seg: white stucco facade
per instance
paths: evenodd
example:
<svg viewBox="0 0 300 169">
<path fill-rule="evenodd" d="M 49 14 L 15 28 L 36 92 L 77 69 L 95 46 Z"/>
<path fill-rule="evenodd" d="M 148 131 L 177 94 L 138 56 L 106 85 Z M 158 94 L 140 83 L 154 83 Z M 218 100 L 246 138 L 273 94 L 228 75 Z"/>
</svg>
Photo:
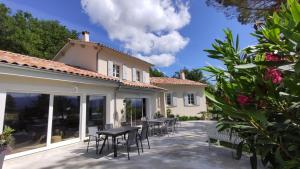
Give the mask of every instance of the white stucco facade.
<svg viewBox="0 0 300 169">
<path fill-rule="evenodd" d="M 35 149 L 6 156 L 6 160 L 12 158 L 29 154 L 72 143 L 82 141 L 86 138 L 86 100 L 87 96 L 105 96 L 106 100 L 105 113 L 106 111 L 106 124 L 113 124 L 114 127 L 120 127 L 123 115 L 120 110 L 124 109 L 124 99 L 129 98 L 146 98 L 146 116 L 150 118 L 154 115 L 151 114 L 159 109 L 156 103 L 157 96 L 155 92 L 149 90 L 126 88 L 120 88 L 117 83 L 113 83 L 86 78 L 67 75 L 48 73 L 44 71 L 33 71 L 28 69 L 18 68 L 7 66 L 4 67 L 0 66 L 0 122 L 0 130 L 2 132 L 5 112 L 6 99 L 7 93 L 27 93 L 46 94 L 50 96 L 49 111 L 47 142 L 45 147 Z M 79 138 L 76 138 L 58 143 L 51 143 L 51 125 L 53 109 L 53 96 L 80 96 L 80 115 L 79 134 Z"/>
<path fill-rule="evenodd" d="M 110 48 L 99 44 L 75 40 L 67 43 L 59 52 L 52 63 L 62 62 L 53 68 L 46 68 L 49 61 L 36 60 L 29 57 L 11 53 L 4 53 L 2 57 L 6 59 L 6 62 L 0 62 L 0 132 L 4 131 L 5 115 L 9 114 L 13 114 L 13 120 L 19 122 L 19 117 L 22 116 L 22 112 L 17 110 L 11 110 L 6 114 L 8 109 L 7 99 L 8 93 L 29 94 L 44 94 L 49 96 L 49 107 L 46 108 L 47 119 L 47 132 L 43 138 L 46 139 L 44 147 L 34 148 L 6 156 L 7 159 L 25 155 L 76 142 L 86 140 L 88 107 L 88 98 L 91 96 L 103 96 L 106 105 L 102 105 L 105 115 L 104 125 L 108 124 L 118 128 L 126 119 L 124 100 L 133 99 L 142 100 L 142 118 L 146 117 L 150 119 L 158 112 L 165 116 L 168 109 L 170 109 L 172 114 L 182 116 L 200 116 L 200 113 L 207 111 L 206 102 L 204 94 L 205 86 L 183 85 L 154 85 L 150 83 L 149 70 L 152 64 L 146 62 Z M 56 96 L 75 96 L 80 99 L 78 108 L 74 106 L 76 110 L 76 115 L 79 108 L 79 131 L 74 131 L 79 134 L 74 138 L 57 142 L 52 141 L 53 115 L 55 105 L 54 102 Z M 120 77 L 115 77 L 112 73 L 113 65 L 120 65 Z M 186 96 L 190 93 L 194 95 L 194 104 L 187 104 Z M 15 57 L 21 57 L 18 59 L 25 59 L 26 63 L 8 62 Z M 168 105 L 166 99 L 167 93 L 172 93 L 172 104 Z M 19 133 L 33 134 L 27 131 L 20 129 Z M 66 116 L 61 114 L 59 118 L 64 119 Z M 140 81 L 136 76 L 139 74 L 136 72 L 140 72 Z M 64 69 L 56 68 L 64 65 Z M 12 58 L 5 56 L 10 54 Z M 21 104 L 29 104 L 25 102 Z"/>
<path fill-rule="evenodd" d="M 179 85 L 172 85 L 168 84 L 170 85 L 160 85 L 160 87 L 167 89 L 167 90 L 164 95 L 164 104 L 163 104 L 165 112 L 165 114 L 168 109 L 170 109 L 172 114 L 182 116 L 202 116 L 202 113 L 207 111 L 206 98 L 204 94 L 205 88 L 206 87 L 200 86 Z M 185 104 L 185 95 L 189 94 L 190 93 L 194 94 L 195 98 L 195 104 Z M 173 104 L 169 105 L 166 103 L 166 98 L 165 98 L 167 93 L 171 94 L 172 103 Z M 172 102 L 177 102 L 175 103 Z"/>
</svg>

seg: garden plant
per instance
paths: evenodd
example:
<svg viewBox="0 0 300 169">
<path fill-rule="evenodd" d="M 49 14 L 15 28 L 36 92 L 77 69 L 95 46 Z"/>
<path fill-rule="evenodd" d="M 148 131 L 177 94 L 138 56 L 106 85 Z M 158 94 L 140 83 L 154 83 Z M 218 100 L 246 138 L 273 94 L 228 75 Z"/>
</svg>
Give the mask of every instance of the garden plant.
<svg viewBox="0 0 300 169">
<path fill-rule="evenodd" d="M 263 164 L 269 168 L 282 168 L 289 169 L 300 168 L 300 64 L 299 60 L 300 54 L 300 3 L 296 0 L 288 0 L 281 8 L 266 18 L 266 22 L 255 26 L 256 29 L 252 35 L 257 39 L 257 44 L 240 50 L 239 37 L 234 38 L 232 32 L 226 28 L 225 32 L 226 37 L 224 41 L 216 39 L 212 46 L 213 49 L 207 50 L 209 57 L 219 60 L 223 63 L 225 68 L 221 68 L 216 66 L 209 66 L 202 68 L 216 78 L 216 93 L 206 92 L 207 98 L 212 101 L 217 108 L 223 110 L 218 113 L 219 118 L 217 126 L 219 130 L 229 129 L 233 132 L 236 132 L 244 140 L 237 147 L 237 154 L 236 158 L 240 158 L 243 150 L 247 149 L 251 154 L 250 161 L 253 169 L 257 168 L 258 160 L 261 160 Z"/>
</svg>

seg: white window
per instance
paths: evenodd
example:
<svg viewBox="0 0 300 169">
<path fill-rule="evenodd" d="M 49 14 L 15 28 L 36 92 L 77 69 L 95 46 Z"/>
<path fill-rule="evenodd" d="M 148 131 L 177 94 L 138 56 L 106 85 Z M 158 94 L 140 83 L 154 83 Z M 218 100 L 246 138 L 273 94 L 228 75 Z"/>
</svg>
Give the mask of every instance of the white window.
<svg viewBox="0 0 300 169">
<path fill-rule="evenodd" d="M 115 64 L 113 64 L 113 75 L 114 77 L 118 77 L 119 79 L 120 75 L 120 66 Z"/>
<path fill-rule="evenodd" d="M 136 71 L 136 80 L 140 82 L 141 82 L 141 72 L 140 71 Z"/>
<path fill-rule="evenodd" d="M 167 93 L 166 96 L 166 104 L 169 106 L 173 105 L 172 104 L 172 97 L 171 93 Z"/>
<path fill-rule="evenodd" d="M 194 105 L 195 103 L 195 95 L 193 93 L 189 93 L 187 96 L 188 100 L 188 104 L 190 105 Z"/>
</svg>

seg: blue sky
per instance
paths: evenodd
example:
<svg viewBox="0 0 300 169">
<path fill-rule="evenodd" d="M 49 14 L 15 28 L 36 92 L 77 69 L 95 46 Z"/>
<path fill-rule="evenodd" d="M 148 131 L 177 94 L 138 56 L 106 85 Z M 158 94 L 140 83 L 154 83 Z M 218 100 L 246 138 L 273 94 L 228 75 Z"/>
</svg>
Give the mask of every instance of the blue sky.
<svg viewBox="0 0 300 169">
<path fill-rule="evenodd" d="M 193 68 L 199 68 L 210 64 L 219 66 L 223 65 L 213 60 L 208 58 L 203 50 L 206 49 L 211 48 L 211 43 L 217 38 L 224 39 L 223 28 L 230 28 L 235 34 L 239 34 L 241 46 L 244 47 L 251 45 L 256 42 L 250 34 L 253 30 L 253 25 L 242 25 L 234 19 L 230 20 L 226 18 L 222 12 L 211 7 L 207 7 L 204 0 L 190 0 L 188 7 L 188 13 L 190 17 L 189 21 L 183 23 L 184 26 L 174 30 L 179 33 L 182 38 L 184 45 L 181 45 L 182 49 L 172 53 L 175 58 L 171 65 L 157 67 L 171 77 L 174 72 L 186 67 L 190 69 Z M 33 14 L 33 16 L 44 19 L 58 20 L 61 24 L 65 25 L 70 29 L 74 29 L 78 31 L 86 30 L 90 32 L 90 37 L 91 41 L 100 42 L 104 43 L 115 48 L 128 51 L 125 45 L 133 45 L 128 43 L 121 37 L 114 34 L 116 32 L 110 32 L 108 28 L 112 24 L 104 22 L 102 18 L 94 18 L 94 22 L 90 20 L 95 15 L 83 8 L 80 0 L 67 1 L 57 0 L 8 0 L 0 0 L 0 2 L 5 4 L 14 11 L 19 10 L 27 11 Z M 154 54 L 152 50 L 148 53 L 143 50 L 135 50 L 145 56 Z M 159 36 L 156 31 L 154 35 Z M 108 13 L 99 13 L 103 15 Z M 172 41 L 167 43 L 171 45 Z M 118 37 L 113 39 L 112 36 Z M 131 46 L 130 49 L 135 48 Z M 101 23 L 105 23 L 102 26 Z"/>
</svg>

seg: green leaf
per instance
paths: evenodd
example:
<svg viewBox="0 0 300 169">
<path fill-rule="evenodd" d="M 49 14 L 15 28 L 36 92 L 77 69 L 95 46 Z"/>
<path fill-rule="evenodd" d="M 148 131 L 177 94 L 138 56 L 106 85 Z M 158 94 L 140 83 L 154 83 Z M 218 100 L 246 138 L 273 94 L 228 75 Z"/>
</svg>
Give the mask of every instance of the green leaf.
<svg viewBox="0 0 300 169">
<path fill-rule="evenodd" d="M 281 167 L 283 165 L 284 161 L 281 155 L 280 151 L 280 147 L 279 146 L 276 150 L 275 155 L 275 157 L 277 161 L 280 165 Z"/>
<path fill-rule="evenodd" d="M 290 8 L 291 12 L 291 13 L 296 24 L 298 24 L 300 21 L 300 7 L 299 3 L 295 0 L 288 0 L 288 4 Z"/>
<path fill-rule="evenodd" d="M 300 61 L 298 61 L 295 66 L 295 69 L 296 73 L 300 73 Z"/>
<path fill-rule="evenodd" d="M 235 68 L 240 69 L 245 69 L 254 68 L 257 66 L 255 64 L 251 63 L 247 64 L 239 65 L 234 66 Z"/>
</svg>

